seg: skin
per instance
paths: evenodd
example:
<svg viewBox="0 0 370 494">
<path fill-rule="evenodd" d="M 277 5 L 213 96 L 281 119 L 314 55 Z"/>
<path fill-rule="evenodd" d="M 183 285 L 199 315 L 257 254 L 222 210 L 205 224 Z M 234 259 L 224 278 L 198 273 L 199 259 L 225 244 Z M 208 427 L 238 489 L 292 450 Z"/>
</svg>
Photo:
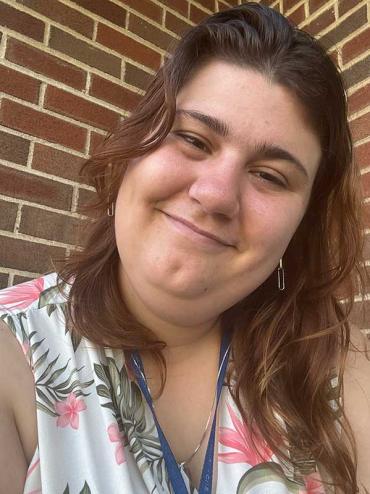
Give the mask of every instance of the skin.
<svg viewBox="0 0 370 494">
<path fill-rule="evenodd" d="M 228 137 L 222 137 L 196 119 L 180 114 L 168 136 L 157 150 L 132 161 L 129 165 L 117 197 L 115 221 L 116 239 L 121 262 L 119 276 L 122 292 L 131 311 L 168 344 L 168 349 L 177 347 L 175 359 L 179 358 L 179 347 L 186 347 L 215 332 L 220 314 L 256 289 L 276 268 L 305 212 L 321 155 L 319 140 L 306 121 L 302 106 L 286 88 L 270 82 L 261 74 L 223 61 L 213 60 L 201 68 L 183 88 L 177 98 L 177 109 L 197 111 L 225 121 L 230 130 Z M 262 142 L 277 145 L 290 153 L 300 161 L 306 173 L 302 173 L 297 166 L 286 160 L 253 158 L 253 147 Z M 190 230 L 178 231 L 178 223 L 172 221 L 166 214 L 179 216 L 200 228 L 219 236 L 230 245 L 194 236 Z"/>
<path fill-rule="evenodd" d="M 219 317 L 222 312 L 252 292 L 275 270 L 304 215 L 321 155 L 319 140 L 307 124 L 302 107 L 286 89 L 270 82 L 261 74 L 221 61 L 212 61 L 200 69 L 183 88 L 177 97 L 177 109 L 181 110 L 170 133 L 158 149 L 132 161 L 129 165 L 117 197 L 115 219 L 116 242 L 120 258 L 119 279 L 122 295 L 132 313 L 168 345 L 163 352 L 167 367 L 167 379 L 163 394 L 155 400 L 156 415 L 178 462 L 188 459 L 200 441 L 212 406 L 217 375 L 220 332 Z M 302 164 L 303 171 L 290 161 L 256 156 L 253 148 L 262 142 L 281 147 Z M 156 396 L 160 385 L 158 369 L 150 356 L 145 354 L 141 356 L 152 396 Z M 200 449 L 188 466 L 188 471 L 195 485 L 199 486 L 208 434 Z M 229 129 L 227 137 L 199 120 L 200 113 L 222 120 Z M 217 241 L 198 234 L 172 219 L 174 215 L 222 239 Z M 198 118 L 184 116 L 183 110 L 197 112 Z"/>
<path fill-rule="evenodd" d="M 302 108 L 287 90 L 269 82 L 262 75 L 222 62 L 212 62 L 197 73 L 178 95 L 178 108 L 208 113 L 227 122 L 231 130 L 230 138 L 222 138 L 194 119 L 180 118 L 159 149 L 131 163 L 120 190 L 116 206 L 116 234 L 121 263 L 119 275 L 122 293 L 132 312 L 168 344 L 165 355 L 170 372 L 163 395 L 156 403 L 156 413 L 177 459 L 185 459 L 199 441 L 213 400 L 212 382 L 216 379 L 219 341 L 218 318 L 223 311 L 250 293 L 274 271 L 305 211 L 320 157 L 319 142 L 307 125 Z M 27 469 L 37 445 L 37 427 L 33 374 L 9 328 L 0 320 L 0 492 L 15 494 L 22 493 Z M 370 421 L 370 363 L 361 352 L 348 360 L 345 375 L 344 408 L 355 433 L 359 457 L 358 481 L 370 491 L 368 425 Z M 308 178 L 301 175 L 292 164 L 278 160 L 257 161 L 251 158 L 253 145 L 262 140 L 282 146 L 299 159 L 306 169 Z M 228 241 L 232 246 L 213 244 L 175 227 L 161 211 L 176 214 Z M 192 478 L 198 485 L 202 461 L 197 456 L 189 467 Z M 278 188 L 263 172 L 286 181 L 286 188 Z M 143 359 L 148 381 L 154 373 L 150 360 Z M 197 149 L 189 136 L 202 140 L 209 151 Z M 361 334 L 353 327 L 353 341 L 361 348 Z M 188 135 L 187 142 L 178 135 L 179 131 Z M 199 452 L 202 459 L 207 438 Z M 182 434 L 179 447 L 179 430 Z"/>
</svg>

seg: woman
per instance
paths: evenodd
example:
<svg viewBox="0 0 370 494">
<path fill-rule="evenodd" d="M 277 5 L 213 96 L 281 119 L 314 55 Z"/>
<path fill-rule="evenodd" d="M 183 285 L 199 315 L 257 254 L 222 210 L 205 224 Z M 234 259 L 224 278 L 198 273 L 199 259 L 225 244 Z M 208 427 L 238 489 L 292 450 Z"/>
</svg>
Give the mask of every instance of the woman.
<svg viewBox="0 0 370 494">
<path fill-rule="evenodd" d="M 290 25 L 278 12 L 253 2 L 213 15 L 187 33 L 157 75 L 140 104 L 83 167 L 98 193 L 95 214 L 82 251 L 74 253 L 59 271 L 1 292 L 3 328 L 1 335 L 2 399 L 1 492 L 86 493 L 285 493 L 358 492 L 357 487 L 370 484 L 364 455 L 369 442 L 366 407 L 359 415 L 365 426 L 359 430 L 355 413 L 362 398 L 354 385 L 348 391 L 348 409 L 342 405 L 343 377 L 351 335 L 347 318 L 354 296 L 354 273 L 361 268 L 361 226 L 359 220 L 358 174 L 351 160 L 352 145 L 346 118 L 346 102 L 342 82 L 333 63 L 314 39 Z M 360 352 L 352 377 L 362 380 L 369 397 L 369 364 Z M 356 447 L 346 416 L 355 418 Z M 32 367 L 32 373 L 9 329 L 14 333 Z"/>
</svg>

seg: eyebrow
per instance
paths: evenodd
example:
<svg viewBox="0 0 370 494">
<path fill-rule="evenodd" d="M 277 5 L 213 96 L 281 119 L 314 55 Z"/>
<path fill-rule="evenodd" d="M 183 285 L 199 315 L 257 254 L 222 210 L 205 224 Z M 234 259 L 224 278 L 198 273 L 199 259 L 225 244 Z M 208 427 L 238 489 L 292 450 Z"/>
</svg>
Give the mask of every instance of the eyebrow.
<svg viewBox="0 0 370 494">
<path fill-rule="evenodd" d="M 277 145 L 264 142 L 255 144 L 250 160 L 255 161 L 269 159 L 282 160 L 287 161 L 295 165 L 295 166 L 308 180 L 309 178 L 307 170 L 299 159 L 288 151 Z M 212 130 L 213 132 L 222 137 L 227 137 L 231 134 L 230 129 L 227 123 L 213 116 L 194 110 L 176 109 L 176 116 L 182 116 L 198 120 Z"/>
</svg>

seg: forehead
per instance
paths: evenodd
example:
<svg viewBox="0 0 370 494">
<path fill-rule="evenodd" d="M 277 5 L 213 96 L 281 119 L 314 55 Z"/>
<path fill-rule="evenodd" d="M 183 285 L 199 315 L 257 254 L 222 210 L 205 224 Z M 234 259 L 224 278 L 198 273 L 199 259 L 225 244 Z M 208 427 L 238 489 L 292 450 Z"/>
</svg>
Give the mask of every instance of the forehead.
<svg viewBox="0 0 370 494">
<path fill-rule="evenodd" d="M 286 88 L 269 80 L 263 75 L 253 70 L 223 61 L 214 60 L 206 64 L 197 70 L 180 91 L 177 97 L 177 109 L 194 110 L 212 116 L 221 121 L 227 126 L 228 132 L 224 139 L 246 151 L 251 147 L 258 147 L 261 143 L 266 142 L 280 146 L 297 155 L 315 172 L 320 160 L 321 152 L 319 138 L 313 130 L 305 116 L 306 112 L 304 108 L 294 95 Z"/>
</svg>

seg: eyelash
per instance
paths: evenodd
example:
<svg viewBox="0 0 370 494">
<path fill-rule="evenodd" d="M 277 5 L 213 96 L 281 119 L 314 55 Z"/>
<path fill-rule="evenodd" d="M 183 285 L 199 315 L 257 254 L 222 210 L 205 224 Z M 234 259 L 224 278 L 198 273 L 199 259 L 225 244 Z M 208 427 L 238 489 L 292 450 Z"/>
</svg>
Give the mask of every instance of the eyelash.
<svg viewBox="0 0 370 494">
<path fill-rule="evenodd" d="M 177 133 L 177 135 L 192 146 L 198 150 L 203 151 L 209 151 L 208 147 L 200 140 L 195 137 L 185 134 Z M 286 188 L 286 184 L 273 175 L 263 171 L 259 171 L 261 172 L 257 172 L 262 180 L 269 182 L 277 186 L 282 188 Z M 263 178 L 263 176 L 267 177 L 269 178 Z"/>
<path fill-rule="evenodd" d="M 208 147 L 200 140 L 195 137 L 186 134 L 178 133 L 177 134 L 177 135 L 192 146 L 201 151 L 209 151 Z M 199 144 L 201 146 L 196 145 L 195 143 Z"/>
<path fill-rule="evenodd" d="M 262 180 L 267 180 L 267 181 L 272 183 L 277 186 L 282 188 L 286 188 L 286 184 L 282 181 L 277 178 L 276 176 L 263 171 L 259 171 L 261 172 L 256 172 L 261 176 Z M 263 175 L 270 178 L 266 179 L 262 177 Z"/>
</svg>

